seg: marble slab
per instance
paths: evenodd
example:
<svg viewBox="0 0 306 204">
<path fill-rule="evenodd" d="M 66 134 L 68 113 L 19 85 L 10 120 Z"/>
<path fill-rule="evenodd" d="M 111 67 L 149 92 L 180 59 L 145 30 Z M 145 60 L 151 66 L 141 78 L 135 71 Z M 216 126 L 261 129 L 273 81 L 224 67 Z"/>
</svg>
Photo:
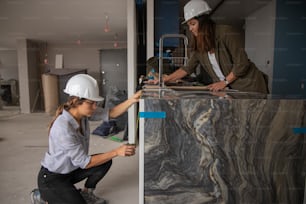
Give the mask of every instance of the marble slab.
<svg viewBox="0 0 306 204">
<path fill-rule="evenodd" d="M 144 118 L 140 134 L 140 145 L 143 145 L 143 153 L 140 157 L 143 173 L 140 181 L 143 181 L 143 203 L 150 204 L 170 204 L 233 203 L 237 204 L 252 203 L 303 203 L 306 171 L 306 139 L 303 133 L 295 134 L 293 128 L 306 127 L 306 100 L 279 100 L 243 98 L 232 100 L 207 97 L 155 97 L 151 95 L 141 100 L 143 112 L 166 112 L 166 118 Z"/>
</svg>

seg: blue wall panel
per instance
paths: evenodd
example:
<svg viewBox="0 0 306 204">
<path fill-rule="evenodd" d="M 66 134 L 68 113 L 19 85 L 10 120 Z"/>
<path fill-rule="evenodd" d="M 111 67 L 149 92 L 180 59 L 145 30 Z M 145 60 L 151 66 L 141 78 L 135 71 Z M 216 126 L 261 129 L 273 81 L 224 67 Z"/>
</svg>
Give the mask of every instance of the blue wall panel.
<svg viewBox="0 0 306 204">
<path fill-rule="evenodd" d="M 273 76 L 273 85 L 272 83 L 273 94 L 281 95 L 287 97 L 295 98 L 306 97 L 306 0 L 277 0 L 276 7 L 275 41 Z M 300 88 L 304 85 L 304 89 Z"/>
<path fill-rule="evenodd" d="M 175 0 L 155 0 L 154 3 L 155 8 L 154 11 L 154 15 L 155 17 L 154 21 L 155 29 L 155 33 L 154 38 L 155 46 L 158 47 L 160 37 L 164 34 L 178 34 L 179 32 L 179 1 Z M 169 47 L 177 47 L 179 43 L 179 39 L 165 39 L 164 44 L 164 46 Z"/>
</svg>

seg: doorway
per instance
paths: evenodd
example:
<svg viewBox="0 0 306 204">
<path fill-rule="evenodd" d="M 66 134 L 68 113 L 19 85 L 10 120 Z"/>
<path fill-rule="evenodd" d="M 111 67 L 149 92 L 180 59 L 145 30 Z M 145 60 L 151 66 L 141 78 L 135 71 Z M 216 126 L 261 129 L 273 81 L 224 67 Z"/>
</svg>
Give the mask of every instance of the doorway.
<svg viewBox="0 0 306 204">
<path fill-rule="evenodd" d="M 105 98 L 109 91 L 113 88 L 117 88 L 118 90 L 127 92 L 127 49 L 117 49 L 115 50 L 100 50 L 100 64 L 101 86 L 101 93 L 99 94 Z"/>
</svg>

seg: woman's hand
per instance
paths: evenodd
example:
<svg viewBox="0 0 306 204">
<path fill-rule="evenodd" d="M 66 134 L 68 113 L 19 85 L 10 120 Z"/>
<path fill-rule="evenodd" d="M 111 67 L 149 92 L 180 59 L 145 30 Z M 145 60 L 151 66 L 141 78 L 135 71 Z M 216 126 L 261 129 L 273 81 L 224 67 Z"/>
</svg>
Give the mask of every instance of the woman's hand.
<svg viewBox="0 0 306 204">
<path fill-rule="evenodd" d="M 111 151 L 104 153 L 96 154 L 91 156 L 90 162 L 87 164 L 86 169 L 91 168 L 95 166 L 97 166 L 106 162 L 117 156 L 131 156 L 135 154 L 135 150 L 136 146 L 134 145 L 125 144 Z"/>
<path fill-rule="evenodd" d="M 222 81 L 218 82 L 211 84 L 207 86 L 210 91 L 219 91 L 225 89 L 227 85 L 225 82 L 226 81 Z"/>
<path fill-rule="evenodd" d="M 126 144 L 121 146 L 115 150 L 118 156 L 131 156 L 135 154 L 135 147 L 136 149 L 135 145 L 132 145 Z"/>
<path fill-rule="evenodd" d="M 153 85 L 151 84 L 155 85 L 158 84 L 159 80 L 155 79 L 151 79 L 147 81 L 146 80 L 146 84 Z"/>
<path fill-rule="evenodd" d="M 134 103 L 138 102 L 142 94 L 142 93 L 141 89 L 140 91 L 138 91 L 129 99 L 132 100 L 133 104 Z"/>
<path fill-rule="evenodd" d="M 109 118 L 116 118 L 118 117 L 127 111 L 129 107 L 133 105 L 134 103 L 138 102 L 142 94 L 142 93 L 141 89 L 140 91 L 136 92 L 133 96 L 121 103 L 114 107 L 110 109 L 109 116 Z"/>
<path fill-rule="evenodd" d="M 159 83 L 159 78 L 158 77 L 154 77 L 154 79 L 151 79 L 147 81 L 147 84 L 154 84 L 155 85 Z M 163 74 L 163 79 L 164 83 L 168 81 L 168 77 L 167 79 L 168 75 L 167 74 Z"/>
</svg>

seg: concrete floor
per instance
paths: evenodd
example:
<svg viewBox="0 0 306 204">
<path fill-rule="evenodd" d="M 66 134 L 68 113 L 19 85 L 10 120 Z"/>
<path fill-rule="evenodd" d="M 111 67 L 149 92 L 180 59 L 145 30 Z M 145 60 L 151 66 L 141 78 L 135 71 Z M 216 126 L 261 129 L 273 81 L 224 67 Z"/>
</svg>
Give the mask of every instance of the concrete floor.
<svg viewBox="0 0 306 204">
<path fill-rule="evenodd" d="M 0 172 L 0 203 L 7 204 L 13 204 L 30 203 L 30 191 L 37 186 L 37 181 L 36 177 L 40 167 L 40 161 L 47 150 L 48 144 L 47 127 L 52 117 L 44 113 L 20 114 L 18 107 L 5 107 L 0 112 L 0 159 L 1 163 Z M 96 189 L 96 194 L 108 200 L 110 204 L 138 204 L 138 150 L 135 156 L 131 157 L 118 157 L 113 160 L 113 166 L 105 177 L 98 185 Z M 90 146 L 90 154 L 108 151 L 122 144 L 92 134 Z M 99 122 L 91 122 L 91 131 L 101 123 Z M 79 188 L 83 187 L 83 182 L 76 184 Z"/>
</svg>

